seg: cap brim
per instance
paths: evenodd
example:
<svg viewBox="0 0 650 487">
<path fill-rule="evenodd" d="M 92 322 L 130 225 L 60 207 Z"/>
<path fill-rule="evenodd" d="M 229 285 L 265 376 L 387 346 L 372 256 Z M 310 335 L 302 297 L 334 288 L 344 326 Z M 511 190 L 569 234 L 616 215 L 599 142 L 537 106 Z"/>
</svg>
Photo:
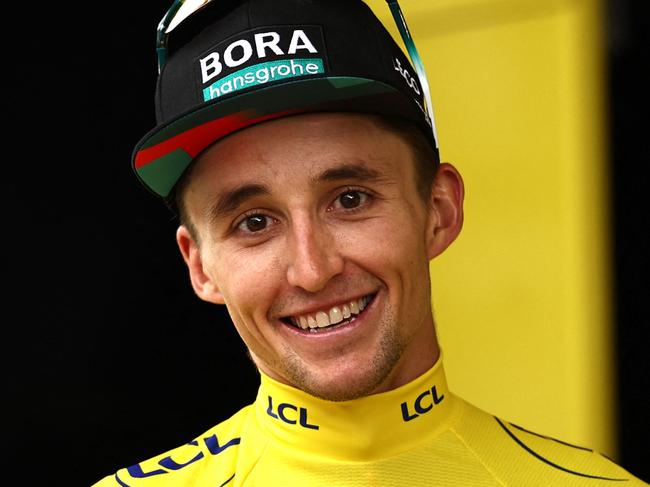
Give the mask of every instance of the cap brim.
<svg viewBox="0 0 650 487">
<path fill-rule="evenodd" d="M 236 131 L 255 124 L 295 114 L 324 111 L 357 112 L 397 116 L 421 123 L 422 112 L 412 99 L 408 99 L 402 92 L 383 82 L 357 77 L 325 77 L 299 80 L 239 94 L 222 100 L 218 98 L 201 108 L 182 115 L 152 130 L 140 140 L 133 152 L 132 165 L 136 174 L 143 184 L 155 194 L 164 198 L 168 197 L 177 181 L 193 160 L 214 142 Z"/>
</svg>

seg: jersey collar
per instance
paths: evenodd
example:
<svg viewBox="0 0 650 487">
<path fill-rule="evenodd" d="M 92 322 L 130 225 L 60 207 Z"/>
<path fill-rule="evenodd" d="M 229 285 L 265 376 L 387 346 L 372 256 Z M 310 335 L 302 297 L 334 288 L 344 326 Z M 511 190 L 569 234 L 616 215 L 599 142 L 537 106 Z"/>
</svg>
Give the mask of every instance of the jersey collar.
<svg viewBox="0 0 650 487">
<path fill-rule="evenodd" d="M 413 381 L 393 390 L 349 401 L 333 402 L 314 397 L 300 390 L 276 381 L 261 372 L 261 383 L 255 403 L 256 422 L 272 441 L 298 454 L 324 456 L 332 459 L 356 461 L 369 461 L 398 454 L 436 436 L 449 427 L 454 416 L 456 398 L 449 392 L 441 358 L 433 367 Z"/>
</svg>

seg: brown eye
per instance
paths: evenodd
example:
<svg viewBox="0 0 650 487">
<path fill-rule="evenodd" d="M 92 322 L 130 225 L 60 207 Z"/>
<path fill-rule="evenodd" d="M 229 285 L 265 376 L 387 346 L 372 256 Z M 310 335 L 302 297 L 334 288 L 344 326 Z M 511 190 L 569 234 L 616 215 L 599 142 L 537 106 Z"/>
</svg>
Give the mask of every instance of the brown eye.
<svg viewBox="0 0 650 487">
<path fill-rule="evenodd" d="M 244 231 L 249 233 L 253 233 L 258 232 L 263 230 L 267 227 L 268 221 L 268 217 L 261 215 L 252 215 L 247 217 L 239 224 L 239 228 Z"/>
<path fill-rule="evenodd" d="M 352 209 L 356 208 L 362 204 L 367 195 L 361 192 L 357 191 L 347 191 L 339 196 L 338 200 L 343 208 L 348 209 Z"/>
</svg>

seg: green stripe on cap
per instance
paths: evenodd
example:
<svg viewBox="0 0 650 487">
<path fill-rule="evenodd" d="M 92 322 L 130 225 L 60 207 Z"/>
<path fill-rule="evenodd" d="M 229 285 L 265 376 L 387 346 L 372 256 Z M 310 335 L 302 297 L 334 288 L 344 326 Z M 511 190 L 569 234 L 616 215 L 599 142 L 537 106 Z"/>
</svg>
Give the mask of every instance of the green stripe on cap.
<svg viewBox="0 0 650 487">
<path fill-rule="evenodd" d="M 338 89 L 351 87 L 359 85 L 369 85 L 371 82 L 374 88 L 378 82 L 368 80 L 363 78 L 341 77 L 329 77 L 328 80 L 330 84 L 334 87 Z M 381 90 L 375 92 L 384 92 L 384 89 L 379 89 Z"/>
<path fill-rule="evenodd" d="M 157 193 L 163 197 L 167 197 L 182 174 L 192 161 L 192 157 L 185 151 L 179 148 L 138 169 L 137 172 L 141 179 Z"/>
</svg>

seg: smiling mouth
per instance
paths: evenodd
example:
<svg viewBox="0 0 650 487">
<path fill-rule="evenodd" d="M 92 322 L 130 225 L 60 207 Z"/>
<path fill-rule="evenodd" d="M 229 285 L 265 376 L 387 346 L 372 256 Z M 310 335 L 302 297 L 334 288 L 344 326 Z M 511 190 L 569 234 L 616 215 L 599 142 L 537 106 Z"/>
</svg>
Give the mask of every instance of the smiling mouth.
<svg viewBox="0 0 650 487">
<path fill-rule="evenodd" d="M 313 333 L 317 333 L 322 331 L 344 326 L 355 321 L 364 310 L 374 299 L 377 294 L 370 294 L 363 297 L 341 305 L 334 306 L 330 309 L 308 314 L 281 318 L 282 322 L 295 328 Z"/>
</svg>

